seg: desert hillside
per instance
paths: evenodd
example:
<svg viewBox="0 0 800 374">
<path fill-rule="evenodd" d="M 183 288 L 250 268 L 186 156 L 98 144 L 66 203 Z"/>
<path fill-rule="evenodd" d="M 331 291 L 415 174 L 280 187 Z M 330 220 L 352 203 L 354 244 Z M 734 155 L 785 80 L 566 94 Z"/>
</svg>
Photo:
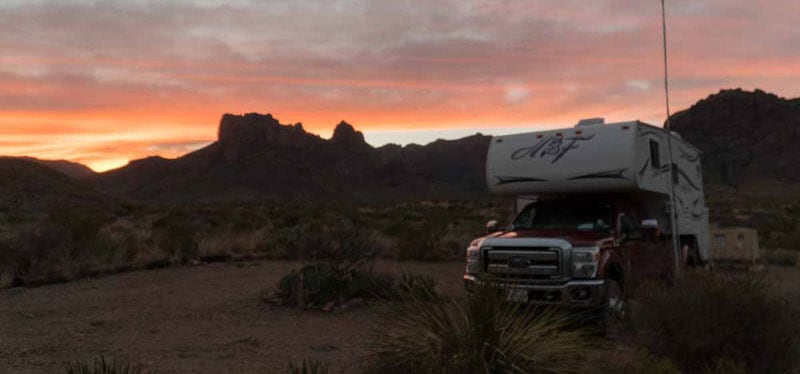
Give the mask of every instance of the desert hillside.
<svg viewBox="0 0 800 374">
<path fill-rule="evenodd" d="M 483 164 L 489 137 L 480 135 L 450 141 L 440 140 L 424 146 L 414 145 L 404 146 L 391 145 L 375 148 L 365 142 L 363 134 L 345 122 L 338 123 L 331 139 L 323 139 L 304 130 L 301 124 L 283 125 L 270 115 L 252 113 L 243 115 L 224 115 L 220 121 L 218 140 L 208 146 L 173 160 L 164 159 L 156 156 L 132 162 L 123 168 L 96 175 L 90 179 L 99 188 L 138 200 L 165 203 L 176 203 L 192 201 L 318 201 L 344 201 L 367 202 L 473 198 L 485 195 Z"/>
<path fill-rule="evenodd" d="M 674 114 L 671 119 L 672 128 L 702 151 L 706 181 L 734 186 L 752 184 L 767 180 L 774 180 L 794 183 L 800 181 L 800 149 L 796 145 L 800 138 L 800 99 L 788 100 L 760 90 L 753 92 L 738 90 L 723 90 L 698 102 L 688 109 Z"/>
</svg>

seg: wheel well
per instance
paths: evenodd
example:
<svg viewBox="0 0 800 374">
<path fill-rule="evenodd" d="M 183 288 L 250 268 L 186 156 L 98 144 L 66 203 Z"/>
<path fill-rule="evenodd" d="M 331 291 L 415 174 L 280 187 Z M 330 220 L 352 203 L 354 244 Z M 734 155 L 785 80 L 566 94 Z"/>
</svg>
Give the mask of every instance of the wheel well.
<svg viewBox="0 0 800 374">
<path fill-rule="evenodd" d="M 689 250 L 686 261 L 686 266 L 691 267 L 696 267 L 702 265 L 700 257 L 697 246 L 697 238 L 694 236 L 680 236 L 680 244 L 681 248 L 686 245 L 689 247 Z"/>
<path fill-rule="evenodd" d="M 616 263 L 611 263 L 608 267 L 606 274 L 607 277 L 614 280 L 618 283 L 621 288 L 624 288 L 624 273 L 621 266 Z"/>
</svg>

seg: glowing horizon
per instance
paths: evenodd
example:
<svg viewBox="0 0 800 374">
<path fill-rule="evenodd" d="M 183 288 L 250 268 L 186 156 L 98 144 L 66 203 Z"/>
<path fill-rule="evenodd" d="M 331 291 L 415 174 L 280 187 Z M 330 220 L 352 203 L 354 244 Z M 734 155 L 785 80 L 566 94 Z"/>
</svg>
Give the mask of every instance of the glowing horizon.
<svg viewBox="0 0 800 374">
<path fill-rule="evenodd" d="M 181 0 L 168 3 L 144 0 L 101 2 L 70 0 L 66 1 L 9 1 L 0 3 L 0 132 L 0 154 L 78 161 L 100 172 L 149 155 L 176 157 L 216 140 L 218 120 L 225 113 L 271 113 L 284 124 L 303 122 L 305 130 L 328 138 L 340 119 L 355 125 L 371 144 L 424 142 L 481 132 L 490 134 L 526 129 L 572 126 L 580 118 L 603 117 L 610 121 L 639 119 L 659 126 L 664 119 L 659 2 L 555 0 L 521 1 L 450 0 L 439 2 L 308 1 L 278 0 L 263 4 L 247 1 Z M 800 49 L 800 30 L 794 26 L 800 2 L 781 0 L 763 4 L 709 0 L 687 3 L 667 2 L 673 113 L 725 88 L 761 89 L 786 97 L 800 97 Z"/>
</svg>

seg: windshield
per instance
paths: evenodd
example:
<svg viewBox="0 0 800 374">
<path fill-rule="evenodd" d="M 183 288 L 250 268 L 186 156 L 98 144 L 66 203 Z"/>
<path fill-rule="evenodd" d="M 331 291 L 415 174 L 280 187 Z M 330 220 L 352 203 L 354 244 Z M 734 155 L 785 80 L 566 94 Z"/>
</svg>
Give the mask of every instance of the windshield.
<svg viewBox="0 0 800 374">
<path fill-rule="evenodd" d="M 537 202 L 527 205 L 519 214 L 512 225 L 512 230 L 537 229 L 556 229 L 609 232 L 611 228 L 611 209 L 609 203 L 591 202 L 569 199 L 557 199 Z"/>
</svg>

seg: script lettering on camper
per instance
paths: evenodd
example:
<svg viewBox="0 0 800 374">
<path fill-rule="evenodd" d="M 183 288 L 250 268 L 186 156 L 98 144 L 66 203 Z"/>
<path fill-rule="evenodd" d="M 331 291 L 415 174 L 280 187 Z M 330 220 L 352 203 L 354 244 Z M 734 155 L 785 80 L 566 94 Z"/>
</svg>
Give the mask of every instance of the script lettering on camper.
<svg viewBox="0 0 800 374">
<path fill-rule="evenodd" d="M 577 136 L 572 137 L 550 136 L 543 138 L 533 146 L 521 148 L 511 154 L 511 160 L 518 160 L 526 157 L 535 158 L 539 158 L 552 157 L 551 163 L 555 163 L 570 151 L 579 148 L 581 142 L 591 140 L 595 135 Z"/>
</svg>

